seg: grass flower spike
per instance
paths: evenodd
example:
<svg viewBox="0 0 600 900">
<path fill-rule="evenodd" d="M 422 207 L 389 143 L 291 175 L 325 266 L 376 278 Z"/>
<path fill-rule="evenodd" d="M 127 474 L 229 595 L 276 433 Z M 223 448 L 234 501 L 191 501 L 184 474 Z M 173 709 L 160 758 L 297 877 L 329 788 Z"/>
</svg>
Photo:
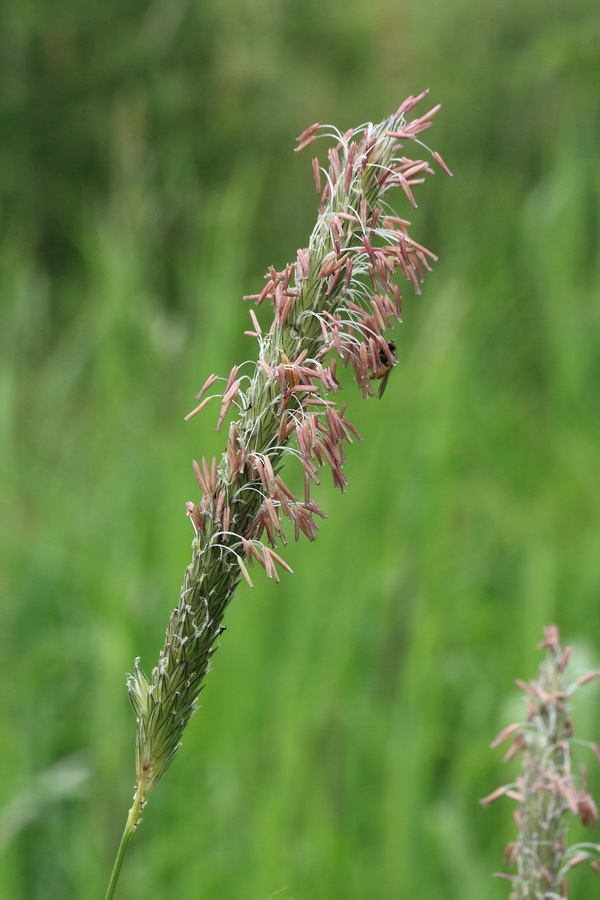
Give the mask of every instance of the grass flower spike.
<svg viewBox="0 0 600 900">
<path fill-rule="evenodd" d="M 504 794 L 519 802 L 515 817 L 519 837 L 506 848 L 505 858 L 516 870 L 516 874 L 498 874 L 512 882 L 511 900 L 557 900 L 568 897 L 567 873 L 575 866 L 587 860 L 599 875 L 600 846 L 593 844 L 580 844 L 569 847 L 567 841 L 569 813 L 591 828 L 596 824 L 598 816 L 596 805 L 586 787 L 585 770 L 578 776 L 572 770 L 573 730 L 570 715 L 569 698 L 578 687 L 599 676 L 600 672 L 594 671 L 568 684 L 566 670 L 570 655 L 570 648 L 560 649 L 558 628 L 551 626 L 545 629 L 545 639 L 540 646 L 546 649 L 546 657 L 541 666 L 537 679 L 528 683 L 517 680 L 517 684 L 525 693 L 527 709 L 527 722 L 509 726 L 500 733 L 491 746 L 496 746 L 512 736 L 514 740 L 505 756 L 505 761 L 520 754 L 523 770 L 515 783 L 500 788 L 481 801 L 485 806 Z M 590 744 L 590 748 L 600 757 L 598 745 Z"/>
<path fill-rule="evenodd" d="M 136 792 L 122 844 L 123 852 L 150 790 L 164 774 L 177 751 L 223 629 L 223 615 L 241 577 L 252 586 L 251 567 L 261 566 L 269 578 L 279 580 L 281 570 L 292 571 L 279 550 L 286 544 L 286 519 L 296 539 L 303 533 L 312 541 L 317 535 L 317 520 L 325 515 L 310 494 L 324 466 L 329 467 L 335 485 L 344 491 L 344 445 L 360 437 L 335 397 L 340 387 L 336 366 L 351 366 L 363 397 L 373 396 L 396 362 L 395 346 L 384 334 L 401 315 L 401 292 L 393 277 L 397 271 L 418 292 L 434 255 L 409 235 L 409 221 L 397 215 L 386 199 L 392 188 L 400 188 L 409 206 L 416 206 L 413 191 L 433 170 L 430 159 L 450 175 L 441 157 L 423 144 L 418 136 L 430 126 L 437 107 L 414 119 L 409 114 L 426 93 L 406 99 L 395 114 L 376 126 L 370 123 L 342 133 L 331 127 L 312 126 L 299 137 L 298 151 L 324 136 L 334 139 L 326 169 L 313 160 L 313 176 L 321 197 L 317 221 L 308 243 L 283 270 L 268 269 L 262 291 L 245 299 L 270 304 L 274 318 L 265 332 L 251 309 L 252 329 L 246 332 L 258 340 L 258 359 L 250 370 L 235 365 L 216 394 L 217 376 L 211 374 L 197 396 L 198 404 L 185 418 L 189 419 L 214 402 L 218 431 L 231 416 L 225 451 L 220 459 L 202 459 L 192 467 L 202 496 L 186 506 L 194 531 L 192 560 L 186 571 L 178 606 L 173 610 L 158 663 L 148 678 L 137 661 L 127 684 L 137 721 Z M 304 490 L 297 497 L 281 476 L 286 458 L 291 458 L 303 470 Z M 405 144 L 426 151 L 427 159 L 405 157 Z"/>
</svg>

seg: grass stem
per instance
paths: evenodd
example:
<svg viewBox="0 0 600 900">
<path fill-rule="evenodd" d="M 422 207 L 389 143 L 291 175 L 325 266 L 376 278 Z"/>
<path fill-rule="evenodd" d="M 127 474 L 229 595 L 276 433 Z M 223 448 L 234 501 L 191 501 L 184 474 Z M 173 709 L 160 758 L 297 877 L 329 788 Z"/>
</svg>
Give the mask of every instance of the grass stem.
<svg viewBox="0 0 600 900">
<path fill-rule="evenodd" d="M 146 777 L 142 777 L 137 784 L 133 804 L 129 811 L 125 826 L 117 852 L 109 883 L 105 897 L 105 900 L 113 900 L 114 895 L 120 874 L 122 865 L 129 842 L 136 828 L 139 817 L 144 805 L 145 797 L 147 792 Z"/>
</svg>

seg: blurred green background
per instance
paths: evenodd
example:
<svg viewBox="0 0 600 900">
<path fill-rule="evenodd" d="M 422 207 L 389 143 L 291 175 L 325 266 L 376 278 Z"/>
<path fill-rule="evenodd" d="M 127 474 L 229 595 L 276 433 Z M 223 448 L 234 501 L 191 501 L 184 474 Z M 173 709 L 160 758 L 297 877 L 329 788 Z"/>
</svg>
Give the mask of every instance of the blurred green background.
<svg viewBox="0 0 600 900">
<path fill-rule="evenodd" d="M 366 439 L 348 449 L 349 491 L 341 498 L 325 479 L 317 498 L 329 514 L 317 542 L 290 546 L 285 555 L 296 571 L 276 586 L 256 576 L 256 589 L 239 588 L 199 711 L 171 770 L 152 796 L 127 858 L 118 895 L 123 900 L 317 900 L 505 898 L 508 883 L 490 878 L 514 832 L 510 800 L 483 811 L 477 800 L 517 774 L 487 743 L 523 712 L 513 679 L 536 674 L 543 625 L 556 621 L 575 650 L 575 673 L 600 663 L 599 344 L 600 256 L 600 14 L 596 0 L 455 0 L 304 0 L 106 0 L 101 5 L 62 0 L 4 0 L 0 14 L 0 493 L 3 507 L 1 547 L 0 896 L 11 900 L 102 897 L 132 794 L 134 723 L 123 682 L 135 656 L 153 667 L 190 553 L 191 531 L 183 503 L 198 496 L 190 459 L 221 452 L 225 438 L 214 433 L 215 409 L 183 424 L 204 378 L 256 353 L 243 294 L 259 291 L 268 264 L 281 268 L 307 240 L 317 210 L 308 153 L 293 155 L 294 137 L 315 120 L 345 128 L 389 115 L 406 96 L 428 88 L 443 108 L 426 138 L 456 172 L 452 181 L 439 174 L 418 191 L 419 210 L 409 212 L 398 193 L 398 210 L 414 221 L 413 235 L 441 256 L 419 299 L 406 288 L 404 323 L 395 334 L 400 359 L 383 401 L 364 402 L 348 389 L 349 415 Z M 600 741 L 600 697 L 592 685 L 578 695 L 575 724 L 579 736 Z M 596 875 L 577 870 L 571 883 L 578 900 L 597 897 Z M 597 798 L 600 794 L 598 764 L 584 754 Z"/>
</svg>

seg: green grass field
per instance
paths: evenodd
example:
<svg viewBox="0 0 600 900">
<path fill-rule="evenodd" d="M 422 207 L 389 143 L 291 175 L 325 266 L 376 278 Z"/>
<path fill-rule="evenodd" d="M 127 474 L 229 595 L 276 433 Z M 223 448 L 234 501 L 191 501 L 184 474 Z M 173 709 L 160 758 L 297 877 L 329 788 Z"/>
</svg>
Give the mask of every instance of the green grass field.
<svg viewBox="0 0 600 900">
<path fill-rule="evenodd" d="M 507 882 L 491 879 L 514 832 L 510 800 L 482 810 L 477 801 L 518 772 L 487 746 L 500 729 L 523 714 L 514 679 L 535 676 L 543 627 L 555 621 L 574 650 L 574 674 L 600 665 L 600 266 L 598 252 L 600 213 L 600 17 L 593 0 L 493 4 L 335 0 L 330 3 L 106 3 L 97 12 L 66 0 L 36 11 L 7 0 L 4 16 L 0 168 L 0 489 L 4 510 L 0 553 L 2 686 L 0 693 L 0 897 L 12 900 L 102 898 L 133 790 L 134 720 L 123 682 L 136 656 L 151 670 L 190 555 L 191 529 L 183 505 L 198 495 L 190 460 L 222 452 L 226 438 L 214 432 L 214 409 L 183 423 L 205 378 L 255 354 L 244 295 L 260 290 L 267 266 L 282 267 L 306 242 L 317 209 L 308 154 L 293 155 L 294 137 L 315 119 L 345 128 L 389 115 L 407 95 L 427 87 L 443 108 L 427 137 L 456 173 L 452 181 L 436 175 L 416 197 L 413 233 L 441 257 L 418 299 L 406 287 L 403 324 L 395 331 L 399 360 L 382 401 L 363 402 L 348 377 L 348 413 L 365 440 L 348 448 L 349 491 L 341 497 L 325 478 L 316 498 L 328 514 L 317 542 L 289 545 L 285 556 L 296 572 L 276 586 L 256 573 L 254 591 L 242 584 L 226 616 L 227 630 L 177 760 L 154 792 L 129 851 L 117 896 L 122 900 L 499 900 L 509 893 Z M 592 684 L 577 695 L 576 733 L 600 744 L 600 694 Z M 596 875 L 581 868 L 570 882 L 576 900 L 597 897 Z M 582 749 L 596 798 L 600 799 L 599 763 Z"/>
</svg>

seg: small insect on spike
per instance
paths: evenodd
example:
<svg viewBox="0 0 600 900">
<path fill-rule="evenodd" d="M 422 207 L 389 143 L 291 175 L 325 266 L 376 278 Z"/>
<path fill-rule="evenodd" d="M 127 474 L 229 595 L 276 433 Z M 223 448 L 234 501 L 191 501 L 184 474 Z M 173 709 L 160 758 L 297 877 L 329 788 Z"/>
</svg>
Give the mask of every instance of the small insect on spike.
<svg viewBox="0 0 600 900">
<path fill-rule="evenodd" d="M 382 398 L 386 388 L 392 368 L 397 364 L 397 359 L 395 355 L 396 345 L 394 341 L 389 341 L 387 344 L 389 353 L 386 353 L 382 348 L 379 352 L 379 360 L 381 364 L 379 368 L 375 371 L 371 377 L 372 380 L 381 380 L 381 384 L 378 393 L 378 399 Z"/>
</svg>

